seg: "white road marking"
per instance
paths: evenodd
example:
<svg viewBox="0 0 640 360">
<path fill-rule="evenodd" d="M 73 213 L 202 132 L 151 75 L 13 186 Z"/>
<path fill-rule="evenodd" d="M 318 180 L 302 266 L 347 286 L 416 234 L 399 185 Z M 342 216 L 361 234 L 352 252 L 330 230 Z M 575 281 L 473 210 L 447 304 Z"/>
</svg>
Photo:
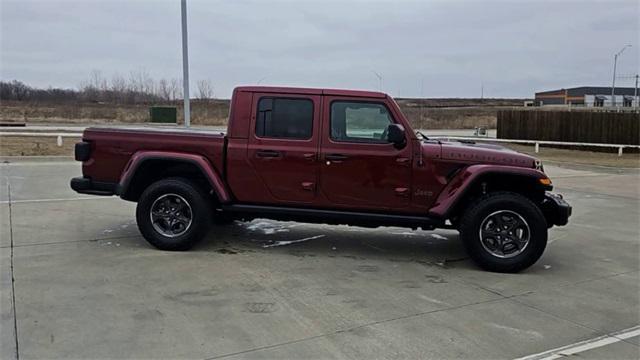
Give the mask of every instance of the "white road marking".
<svg viewBox="0 0 640 360">
<path fill-rule="evenodd" d="M 604 346 L 622 341 L 629 338 L 640 336 L 640 325 L 628 329 L 591 339 L 539 353 L 530 355 L 516 359 L 517 360 L 549 360 L 561 358 Z"/>
<path fill-rule="evenodd" d="M 10 204 L 29 203 L 52 202 L 71 201 L 89 200 L 108 199 L 121 199 L 118 197 L 84 197 L 80 198 L 64 198 L 42 199 L 38 199 L 16 200 L 12 200 Z M 0 204 L 7 204 L 9 203 L 8 199 L 0 202 Z"/>
</svg>

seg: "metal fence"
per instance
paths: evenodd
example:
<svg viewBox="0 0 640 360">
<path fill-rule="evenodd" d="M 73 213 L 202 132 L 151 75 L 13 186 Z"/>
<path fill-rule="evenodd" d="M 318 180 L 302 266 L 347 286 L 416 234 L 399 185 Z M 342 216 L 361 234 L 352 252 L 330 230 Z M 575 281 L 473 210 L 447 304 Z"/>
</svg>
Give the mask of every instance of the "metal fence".
<svg viewBox="0 0 640 360">
<path fill-rule="evenodd" d="M 615 144 L 640 145 L 640 113 L 626 112 L 559 111 L 519 110 L 499 110 L 497 116 L 497 137 L 503 139 L 512 139 L 564 142 Z"/>
</svg>

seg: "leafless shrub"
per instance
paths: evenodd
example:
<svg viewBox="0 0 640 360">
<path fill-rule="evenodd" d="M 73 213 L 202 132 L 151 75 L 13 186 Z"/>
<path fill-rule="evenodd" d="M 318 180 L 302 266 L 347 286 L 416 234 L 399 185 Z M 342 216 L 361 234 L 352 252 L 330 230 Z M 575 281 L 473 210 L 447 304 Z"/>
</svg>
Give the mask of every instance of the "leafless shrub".
<svg viewBox="0 0 640 360">
<path fill-rule="evenodd" d="M 206 79 L 208 80 L 200 80 L 197 82 L 198 94 L 198 98 L 202 100 L 208 100 L 213 98 L 214 93 L 213 86 L 210 80 Z"/>
<path fill-rule="evenodd" d="M 0 100 L 34 101 L 73 102 L 81 101 L 88 102 L 99 102 L 123 104 L 134 104 L 172 101 L 182 97 L 182 79 L 173 78 L 155 81 L 145 69 L 131 71 L 127 77 L 115 73 L 109 80 L 100 70 L 92 70 L 86 79 L 79 83 L 77 90 L 56 88 L 42 89 L 33 88 L 17 80 L 9 81 L 0 81 Z M 202 99 L 213 99 L 213 86 L 210 80 L 198 81 L 198 97 Z"/>
</svg>

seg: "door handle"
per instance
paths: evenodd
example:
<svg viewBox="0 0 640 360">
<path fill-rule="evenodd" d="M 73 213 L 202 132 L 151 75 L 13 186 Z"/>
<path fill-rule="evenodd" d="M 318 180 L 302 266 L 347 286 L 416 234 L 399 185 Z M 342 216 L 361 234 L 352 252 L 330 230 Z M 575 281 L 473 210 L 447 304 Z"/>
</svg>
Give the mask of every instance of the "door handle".
<svg viewBox="0 0 640 360">
<path fill-rule="evenodd" d="M 343 154 L 327 154 L 326 156 L 325 154 L 325 159 L 331 161 L 342 161 L 348 159 L 348 156 L 347 156 Z"/>
<path fill-rule="evenodd" d="M 405 166 L 409 164 L 410 159 L 408 158 L 403 157 L 399 157 L 395 159 L 397 164 Z"/>
<path fill-rule="evenodd" d="M 301 185 L 304 190 L 310 191 L 314 191 L 315 189 L 315 183 L 313 182 L 302 182 Z"/>
<path fill-rule="evenodd" d="M 306 153 L 304 154 L 303 155 L 304 159 L 310 161 L 314 161 L 316 158 L 317 153 Z"/>
<path fill-rule="evenodd" d="M 269 158 L 281 157 L 281 152 L 273 150 L 258 150 L 257 149 L 256 154 L 258 157 Z"/>
<path fill-rule="evenodd" d="M 409 189 L 407 188 L 401 187 L 397 187 L 399 188 L 395 188 L 395 192 L 397 196 L 403 197 L 407 197 L 409 194 Z"/>
</svg>

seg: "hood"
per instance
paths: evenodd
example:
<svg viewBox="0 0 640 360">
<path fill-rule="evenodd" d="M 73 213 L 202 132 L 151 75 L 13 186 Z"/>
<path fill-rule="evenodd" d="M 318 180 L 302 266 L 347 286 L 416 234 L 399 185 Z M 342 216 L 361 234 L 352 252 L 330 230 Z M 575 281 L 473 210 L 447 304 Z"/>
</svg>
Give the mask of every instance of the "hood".
<svg viewBox="0 0 640 360">
<path fill-rule="evenodd" d="M 445 142 L 441 142 L 441 155 L 442 160 L 449 161 L 465 162 L 470 164 L 479 163 L 485 163 L 532 168 L 536 168 L 537 159 L 531 156 L 524 154 L 515 151 L 499 145 L 489 144 L 480 144 L 472 142 L 460 142 L 449 141 Z"/>
</svg>

